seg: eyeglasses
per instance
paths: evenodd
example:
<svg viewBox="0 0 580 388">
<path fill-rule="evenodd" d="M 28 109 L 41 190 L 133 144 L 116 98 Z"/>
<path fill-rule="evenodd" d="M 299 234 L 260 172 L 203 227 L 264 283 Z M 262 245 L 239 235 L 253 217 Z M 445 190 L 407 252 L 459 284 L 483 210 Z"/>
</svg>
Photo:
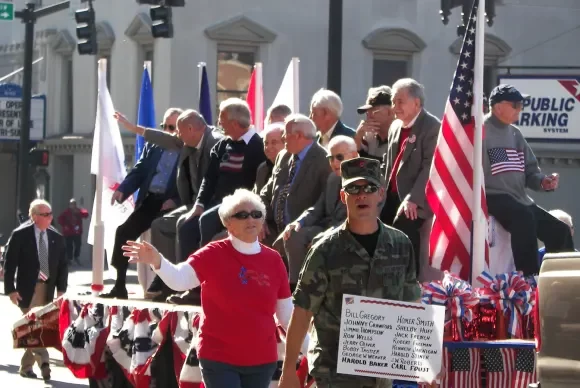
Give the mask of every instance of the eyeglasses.
<svg viewBox="0 0 580 388">
<path fill-rule="evenodd" d="M 370 184 L 362 185 L 358 185 L 354 184 L 348 185 L 343 189 L 347 194 L 354 195 L 360 194 L 362 192 L 366 193 L 364 194 L 369 194 L 377 192 L 379 188 L 377 185 L 368 183 Z"/>
<path fill-rule="evenodd" d="M 165 124 L 161 123 L 163 124 L 160 124 L 161 129 L 166 130 L 173 131 L 177 128 L 176 127 L 175 125 L 171 125 Z"/>
<path fill-rule="evenodd" d="M 335 159 L 341 162 L 345 160 L 345 156 L 342 154 L 338 154 L 334 155 L 328 155 L 326 156 L 327 160 L 331 162 Z"/>
<path fill-rule="evenodd" d="M 37 215 L 44 217 L 49 217 L 53 215 L 53 213 L 51 212 L 47 212 L 43 213 L 38 213 Z"/>
<path fill-rule="evenodd" d="M 234 214 L 230 217 L 240 220 L 245 220 L 249 218 L 250 217 L 254 219 L 260 219 L 263 217 L 263 213 L 260 211 L 255 210 L 250 212 L 245 211 L 241 211 Z"/>
</svg>

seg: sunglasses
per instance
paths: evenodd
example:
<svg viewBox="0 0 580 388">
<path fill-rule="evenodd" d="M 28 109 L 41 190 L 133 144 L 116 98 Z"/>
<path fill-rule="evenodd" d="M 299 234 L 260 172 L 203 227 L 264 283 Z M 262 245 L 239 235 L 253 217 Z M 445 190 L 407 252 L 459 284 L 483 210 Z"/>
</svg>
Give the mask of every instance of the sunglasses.
<svg viewBox="0 0 580 388">
<path fill-rule="evenodd" d="M 359 193 L 364 192 L 365 194 L 369 194 L 377 192 L 379 188 L 378 186 L 374 184 L 370 184 L 362 185 L 350 184 L 352 185 L 348 185 L 343 189 L 347 194 L 354 195 L 361 194 Z"/>
<path fill-rule="evenodd" d="M 340 162 L 344 161 L 345 160 L 345 156 L 342 154 L 337 154 L 335 155 L 328 155 L 326 156 L 327 160 L 331 162 L 335 159 Z"/>
<path fill-rule="evenodd" d="M 241 211 L 234 214 L 230 217 L 240 220 L 245 220 L 249 218 L 250 217 L 254 219 L 260 219 L 263 217 L 263 213 L 260 211 L 255 210 L 250 212 L 245 211 Z"/>
<path fill-rule="evenodd" d="M 165 130 L 174 131 L 176 128 L 176 126 L 174 125 L 160 124 L 161 129 Z"/>
<path fill-rule="evenodd" d="M 44 213 L 38 213 L 37 215 L 44 217 L 49 217 L 53 215 L 53 213 L 51 212 L 48 212 Z"/>
</svg>

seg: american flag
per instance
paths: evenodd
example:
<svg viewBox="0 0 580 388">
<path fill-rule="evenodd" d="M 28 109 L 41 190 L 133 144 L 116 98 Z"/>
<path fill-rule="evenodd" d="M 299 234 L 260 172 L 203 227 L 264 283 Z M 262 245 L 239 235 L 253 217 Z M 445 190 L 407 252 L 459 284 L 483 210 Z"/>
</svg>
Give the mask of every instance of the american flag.
<svg viewBox="0 0 580 388">
<path fill-rule="evenodd" d="M 444 362 L 448 362 L 447 372 L 440 386 L 448 388 L 481 388 L 480 363 L 480 349 L 474 348 L 459 348 L 451 350 L 445 348 L 444 353 Z"/>
<path fill-rule="evenodd" d="M 511 386 L 512 378 L 512 373 L 514 370 L 514 353 L 515 349 L 505 348 L 491 348 L 487 349 L 482 349 L 486 367 L 486 379 L 488 388 L 514 388 Z"/>
<path fill-rule="evenodd" d="M 495 175 L 500 173 L 514 171 L 521 172 L 525 172 L 525 161 L 524 152 L 516 150 L 517 149 L 496 147 L 487 150 L 490 162 L 492 175 Z"/>
<path fill-rule="evenodd" d="M 475 43 L 477 11 L 479 1 L 475 0 L 467 26 L 462 47 L 446 107 L 426 189 L 426 198 L 434 214 L 434 219 L 430 239 L 430 265 L 441 270 L 449 270 L 467 281 L 471 275 L 470 254 L 471 248 L 472 206 L 474 193 L 473 182 L 474 167 L 483 170 L 481 165 L 473 167 L 475 121 L 472 113 L 474 92 Z M 475 188 L 482 191 L 481 204 L 483 213 L 487 218 L 487 209 L 483 184 L 481 188 Z M 488 262 L 488 246 L 486 243 L 485 261 Z"/>
<path fill-rule="evenodd" d="M 537 383 L 538 381 L 535 363 L 535 349 L 516 349 L 515 366 L 515 371 L 513 374 L 513 382 L 510 387 L 517 388 L 528 388 L 528 384 Z"/>
</svg>

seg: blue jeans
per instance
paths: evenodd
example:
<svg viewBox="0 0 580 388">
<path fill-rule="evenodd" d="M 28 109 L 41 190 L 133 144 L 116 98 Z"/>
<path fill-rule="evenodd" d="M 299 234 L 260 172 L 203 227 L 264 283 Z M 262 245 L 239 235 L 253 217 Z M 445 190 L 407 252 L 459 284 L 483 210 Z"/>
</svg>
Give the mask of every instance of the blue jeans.
<svg viewBox="0 0 580 388">
<path fill-rule="evenodd" d="M 206 388 L 268 388 L 272 382 L 272 378 L 277 368 L 277 362 L 254 366 L 238 366 L 204 359 L 200 359 L 199 364 L 204 384 Z"/>
</svg>

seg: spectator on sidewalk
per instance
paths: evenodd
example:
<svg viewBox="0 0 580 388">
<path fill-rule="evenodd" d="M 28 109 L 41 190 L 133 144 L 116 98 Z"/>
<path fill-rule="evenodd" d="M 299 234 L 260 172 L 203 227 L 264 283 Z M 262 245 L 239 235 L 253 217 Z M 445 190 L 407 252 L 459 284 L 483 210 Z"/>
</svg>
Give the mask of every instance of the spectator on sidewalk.
<svg viewBox="0 0 580 388">
<path fill-rule="evenodd" d="M 83 208 L 79 208 L 75 199 L 74 198 L 69 201 L 69 207 L 60 214 L 57 221 L 61 228 L 62 234 L 64 237 L 66 245 L 66 257 L 69 264 L 73 261 L 80 265 L 79 257 L 82 243 L 83 227 L 83 220 L 87 218 L 89 214 L 87 210 Z"/>
</svg>

